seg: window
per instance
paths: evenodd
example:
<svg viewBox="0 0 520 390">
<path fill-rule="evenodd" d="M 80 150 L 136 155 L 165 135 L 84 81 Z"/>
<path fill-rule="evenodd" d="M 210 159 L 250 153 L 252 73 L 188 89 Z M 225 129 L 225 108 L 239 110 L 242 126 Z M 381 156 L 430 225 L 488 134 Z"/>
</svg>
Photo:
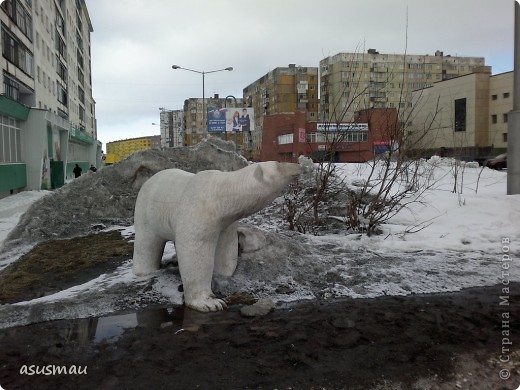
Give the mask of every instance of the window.
<svg viewBox="0 0 520 390">
<path fill-rule="evenodd" d="M 85 110 L 80 104 L 79 109 L 79 115 L 80 121 L 85 121 Z"/>
<path fill-rule="evenodd" d="M 505 113 L 503 115 L 503 123 L 508 123 L 508 115 L 509 114 Z"/>
<path fill-rule="evenodd" d="M 84 66 L 84 64 L 83 57 L 79 49 L 77 49 L 77 60 L 78 64 L 82 69 Z"/>
<path fill-rule="evenodd" d="M 278 136 L 278 143 L 279 145 L 288 144 L 292 144 L 293 142 L 293 135 L 291 132 L 290 134 L 286 134 Z"/>
<path fill-rule="evenodd" d="M 21 143 L 21 131 L 19 128 L 18 122 L 16 119 L 4 116 L 0 116 L 0 162 L 22 162 Z"/>
<path fill-rule="evenodd" d="M 77 44 L 79 49 L 83 52 L 83 40 L 80 34 L 78 33 L 80 32 L 76 32 L 76 38 Z"/>
<path fill-rule="evenodd" d="M 80 87 L 78 85 L 78 94 L 80 102 L 85 103 L 85 95 L 84 90 Z"/>
<path fill-rule="evenodd" d="M 503 98 L 506 99 L 504 98 L 509 98 L 510 97 L 510 93 L 508 91 L 507 93 L 503 93 Z"/>
<path fill-rule="evenodd" d="M 84 77 L 83 72 L 82 72 L 80 67 L 77 68 L 78 74 L 78 80 L 81 84 L 82 86 L 84 83 Z"/>
<path fill-rule="evenodd" d="M 67 69 L 63 63 L 59 58 L 60 57 L 56 56 L 57 72 L 57 73 L 61 79 L 64 83 L 67 83 Z"/>
<path fill-rule="evenodd" d="M 4 57 L 30 76 L 34 76 L 33 71 L 33 66 L 34 66 L 32 53 L 20 42 L 15 37 L 11 36 L 9 32 L 2 26 L 2 53 Z"/>
<path fill-rule="evenodd" d="M 4 75 L 4 94 L 8 97 L 16 101 L 19 101 L 19 84 L 13 80 L 8 77 Z"/>
<path fill-rule="evenodd" d="M 308 133 L 307 132 L 306 137 L 307 142 L 311 143 L 326 142 L 326 138 L 324 134 L 322 133 Z"/>
<path fill-rule="evenodd" d="M 19 0 L 7 0 L 2 3 L 2 7 L 10 18 L 19 28 L 24 34 L 28 38 L 32 41 L 32 19 L 30 14 L 25 8 Z"/>
<path fill-rule="evenodd" d="M 507 134 L 509 133 L 502 133 L 502 138 L 503 142 L 507 142 L 508 141 Z"/>
<path fill-rule="evenodd" d="M 65 42 L 58 32 L 56 32 L 56 49 L 61 56 L 65 59 L 66 57 L 66 47 Z"/>
<path fill-rule="evenodd" d="M 368 133 L 366 132 L 348 132 L 346 138 L 346 142 L 367 142 L 368 140 Z"/>
<path fill-rule="evenodd" d="M 454 128 L 455 132 L 466 131 L 466 98 L 461 98 L 463 99 L 458 99 L 454 101 L 455 109 Z"/>
<path fill-rule="evenodd" d="M 492 101 L 493 100 L 497 100 L 497 95 L 495 94 L 491 96 Z"/>
<path fill-rule="evenodd" d="M 57 98 L 59 102 L 66 106 L 68 105 L 68 99 L 67 90 L 65 86 L 63 86 L 59 81 L 56 83 L 57 87 Z"/>
<path fill-rule="evenodd" d="M 497 122 L 497 115 L 495 114 L 491 116 L 491 120 L 492 124 L 496 124 Z"/>
<path fill-rule="evenodd" d="M 65 36 L 65 24 L 63 19 L 61 15 L 57 9 L 56 10 L 55 15 L 56 13 L 55 23 L 57 30 L 60 31 L 63 36 Z"/>
</svg>

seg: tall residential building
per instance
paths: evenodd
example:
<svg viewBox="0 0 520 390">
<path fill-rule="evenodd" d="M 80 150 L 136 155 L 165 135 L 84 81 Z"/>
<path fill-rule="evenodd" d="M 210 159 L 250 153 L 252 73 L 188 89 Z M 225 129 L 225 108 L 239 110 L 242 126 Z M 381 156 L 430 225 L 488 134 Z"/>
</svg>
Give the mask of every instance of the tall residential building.
<svg viewBox="0 0 520 390">
<path fill-rule="evenodd" d="M 12 192 L 24 189 L 56 188 L 63 184 L 66 177 L 72 177 L 72 167 L 77 163 L 86 169 L 92 164 L 99 165 L 101 146 L 97 141 L 95 113 L 95 103 L 92 96 L 90 34 L 93 30 L 88 11 L 84 0 L 4 0 L 0 8 L 2 55 L 0 61 L 3 83 L 3 92 L 0 98 L 0 110 L 1 122 L 6 126 L 0 126 L 0 163 L 4 164 L 1 173 L 0 196 L 7 191 Z"/>
<path fill-rule="evenodd" d="M 443 81 L 423 90 L 413 91 L 413 103 L 417 108 L 407 129 L 407 139 L 413 149 L 421 149 L 429 155 L 436 153 L 447 156 L 463 157 L 468 159 L 481 158 L 496 154 L 503 153 L 507 148 L 508 115 L 513 107 L 513 71 L 496 75 L 491 75 L 491 67 L 486 66 L 475 70 L 473 73 Z"/>
<path fill-rule="evenodd" d="M 297 66 L 291 63 L 288 67 L 277 67 L 243 89 L 243 97 L 246 106 L 254 108 L 255 113 L 254 124 L 255 131 L 253 131 L 251 140 L 253 152 L 253 158 L 259 158 L 262 142 L 263 121 L 265 116 L 273 114 L 300 111 L 306 111 L 308 120 L 313 121 L 318 121 L 318 68 Z"/>
<path fill-rule="evenodd" d="M 161 147 L 180 147 L 184 146 L 184 130 L 183 132 L 184 124 L 184 110 L 168 110 L 161 108 L 160 113 Z"/>
<path fill-rule="evenodd" d="M 434 55 L 382 54 L 373 49 L 369 49 L 366 53 L 339 53 L 333 56 L 327 57 L 320 61 L 320 120 L 334 123 L 349 122 L 354 116 L 356 111 L 369 108 L 395 108 L 401 113 L 408 112 L 412 105 L 412 91 L 430 86 L 437 82 L 446 80 L 470 73 L 475 69 L 485 65 L 484 57 L 462 57 L 447 55 L 438 50 Z"/>
<path fill-rule="evenodd" d="M 188 146 L 194 145 L 198 143 L 209 136 L 224 139 L 234 140 L 237 145 L 237 150 L 242 148 L 244 141 L 243 134 L 236 138 L 226 132 L 208 132 L 208 120 L 207 111 L 217 107 L 219 109 L 228 107 L 243 107 L 245 101 L 241 98 L 236 98 L 232 95 L 222 99 L 217 93 L 212 98 L 205 98 L 204 102 L 202 98 L 190 98 L 185 100 L 184 105 L 184 144 Z M 206 109 L 206 115 L 203 114 Z"/>
<path fill-rule="evenodd" d="M 3 56 L 2 67 L 4 83 L 4 95 L 27 106 L 48 110 L 70 122 L 74 128 L 96 138 L 95 105 L 92 94 L 90 35 L 93 29 L 84 0 L 35 0 L 31 1 L 13 0 L 5 0 L 1 7 Z"/>
</svg>

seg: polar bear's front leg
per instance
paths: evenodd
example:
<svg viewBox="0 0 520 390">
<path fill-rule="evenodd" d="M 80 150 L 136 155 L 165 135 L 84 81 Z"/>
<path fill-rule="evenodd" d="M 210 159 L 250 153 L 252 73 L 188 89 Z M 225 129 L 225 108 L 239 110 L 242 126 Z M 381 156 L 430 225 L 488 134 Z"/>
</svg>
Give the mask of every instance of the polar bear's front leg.
<svg viewBox="0 0 520 390">
<path fill-rule="evenodd" d="M 216 274 L 228 277 L 232 276 L 237 266 L 238 248 L 238 234 L 237 230 L 238 226 L 238 221 L 233 223 L 221 232 L 219 238 L 216 250 L 215 259 L 215 265 L 214 272 Z"/>
<path fill-rule="evenodd" d="M 214 267 L 214 259 L 218 237 L 218 233 L 202 238 L 200 236 L 187 234 L 184 231 L 176 237 L 176 248 L 180 274 L 183 284 L 185 305 L 190 308 L 202 312 L 217 311 L 225 309 L 227 306 L 224 301 L 215 297 L 211 289 L 211 284 Z"/>
</svg>

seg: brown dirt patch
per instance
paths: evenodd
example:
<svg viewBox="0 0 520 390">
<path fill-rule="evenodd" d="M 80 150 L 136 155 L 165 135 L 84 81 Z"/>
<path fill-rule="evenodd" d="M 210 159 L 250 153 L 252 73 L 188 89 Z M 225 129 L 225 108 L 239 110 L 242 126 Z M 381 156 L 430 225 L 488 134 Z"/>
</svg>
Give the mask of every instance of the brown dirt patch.
<svg viewBox="0 0 520 390">
<path fill-rule="evenodd" d="M 131 257 L 133 250 L 133 244 L 124 239 L 119 231 L 111 231 L 76 238 L 61 240 L 51 240 L 38 244 L 28 253 L 15 262 L 4 269 L 0 274 L 0 304 L 11 303 L 32 299 L 51 294 L 87 281 L 107 272 L 112 271 L 125 260 Z"/>
</svg>

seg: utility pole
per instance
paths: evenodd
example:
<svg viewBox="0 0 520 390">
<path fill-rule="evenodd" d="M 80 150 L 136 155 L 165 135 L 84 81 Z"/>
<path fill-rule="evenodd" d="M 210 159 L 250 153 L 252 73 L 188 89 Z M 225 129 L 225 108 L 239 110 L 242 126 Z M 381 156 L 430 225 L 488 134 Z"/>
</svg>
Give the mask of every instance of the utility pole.
<svg viewBox="0 0 520 390">
<path fill-rule="evenodd" d="M 520 194 L 520 5 L 519 0 L 515 0 L 514 5 L 515 9 L 514 16 L 514 72 L 513 99 L 513 109 L 508 116 L 508 161 L 507 184 L 507 194 L 510 195 Z"/>
</svg>

